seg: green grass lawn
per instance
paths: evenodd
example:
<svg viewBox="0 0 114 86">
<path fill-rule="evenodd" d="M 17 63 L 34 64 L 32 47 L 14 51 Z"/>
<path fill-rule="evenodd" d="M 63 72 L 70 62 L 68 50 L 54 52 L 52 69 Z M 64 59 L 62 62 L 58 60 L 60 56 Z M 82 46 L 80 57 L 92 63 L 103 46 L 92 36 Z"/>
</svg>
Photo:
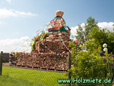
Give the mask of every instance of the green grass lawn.
<svg viewBox="0 0 114 86">
<path fill-rule="evenodd" d="M 58 81 L 56 80 L 61 79 L 67 79 L 68 77 L 67 78 L 66 73 L 62 73 L 50 71 L 45 71 L 33 70 L 25 69 L 10 67 L 3 66 L 3 73 L 1 77 L 0 75 L 0 86 L 62 86 L 56 82 Z"/>
</svg>

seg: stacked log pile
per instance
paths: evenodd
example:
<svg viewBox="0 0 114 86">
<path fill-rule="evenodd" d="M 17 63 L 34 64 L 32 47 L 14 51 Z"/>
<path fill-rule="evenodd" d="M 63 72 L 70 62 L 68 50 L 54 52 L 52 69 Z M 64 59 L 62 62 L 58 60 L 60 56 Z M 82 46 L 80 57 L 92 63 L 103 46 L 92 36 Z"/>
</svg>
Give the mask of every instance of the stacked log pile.
<svg viewBox="0 0 114 86">
<path fill-rule="evenodd" d="M 69 33 L 63 32 L 56 32 L 52 33 L 49 33 L 49 36 L 41 42 L 41 41 L 36 42 L 35 49 L 36 47 L 36 50 L 32 50 L 31 53 L 27 53 L 23 54 L 21 53 L 17 53 L 17 58 L 16 56 L 15 61 L 17 62 L 15 62 L 18 67 L 18 65 L 21 66 L 35 68 L 40 68 L 40 69 L 44 68 L 48 70 L 48 69 L 61 70 L 67 70 L 68 68 L 68 61 L 67 63 L 68 51 L 70 50 L 66 49 L 66 47 L 64 45 L 68 46 L 69 42 L 70 41 L 71 41 L 69 37 Z M 11 59 L 13 63 L 13 61 L 14 59 Z M 51 51 L 53 52 L 50 52 Z"/>
<path fill-rule="evenodd" d="M 64 52 L 62 51 L 68 52 L 68 51 L 64 45 L 64 43 L 67 47 L 69 43 L 69 41 L 71 41 L 69 37 L 69 34 L 65 32 L 53 32 L 55 33 L 50 33 L 49 36 L 50 37 L 48 37 L 44 40 L 43 41 L 43 42 L 38 41 L 38 43 L 37 41 L 35 46 L 37 51 L 39 52 L 43 52 L 43 53 L 47 52 L 51 52 L 49 50 L 53 51 L 54 52 L 58 52 L 56 53 L 60 52 Z M 46 49 L 45 47 L 46 45 Z"/>
<path fill-rule="evenodd" d="M 59 54 L 58 56 L 54 54 L 50 53 L 33 53 L 29 54 L 31 53 L 26 53 L 22 55 L 23 54 L 18 53 L 16 63 L 17 67 L 18 65 L 21 66 L 35 68 L 42 68 L 40 69 L 44 68 L 47 69 L 62 70 L 67 70 L 68 69 L 68 65 L 67 61 L 68 53 L 63 53 L 62 56 L 63 54 L 62 58 Z"/>
</svg>

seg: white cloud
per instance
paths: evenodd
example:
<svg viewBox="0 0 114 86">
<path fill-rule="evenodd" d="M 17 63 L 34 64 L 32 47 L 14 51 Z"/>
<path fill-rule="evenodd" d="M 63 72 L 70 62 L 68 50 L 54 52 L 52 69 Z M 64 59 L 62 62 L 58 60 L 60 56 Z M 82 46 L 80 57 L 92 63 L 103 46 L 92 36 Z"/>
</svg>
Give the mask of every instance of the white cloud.
<svg viewBox="0 0 114 86">
<path fill-rule="evenodd" d="M 11 9 L 8 10 L 4 8 L 5 9 L 0 9 L 0 18 L 5 18 L 13 16 L 15 17 L 18 16 L 34 16 L 37 15 L 30 12 L 26 12 L 28 13 L 20 11 L 16 11 Z"/>
<path fill-rule="evenodd" d="M 12 0 L 5 0 L 9 3 L 11 3 Z"/>
<path fill-rule="evenodd" d="M 72 35 L 76 35 L 76 29 L 78 29 L 78 26 L 74 26 L 76 27 L 71 27 L 71 31 Z M 81 23 L 83 24 L 80 24 L 83 29 L 84 29 L 85 23 Z"/>
<path fill-rule="evenodd" d="M 24 52 L 22 51 L 30 52 L 31 50 L 31 45 L 30 47 L 31 39 L 28 37 L 22 37 L 19 39 L 12 39 L 0 40 L 0 50 L 4 52 L 11 52 L 13 51 L 18 52 Z"/>
<path fill-rule="evenodd" d="M 113 26 L 114 22 L 99 22 L 98 25 L 101 29 L 103 28 L 107 28 L 108 30 L 113 31 L 114 26 L 113 28 Z M 76 29 L 78 29 L 78 26 L 74 26 L 76 27 L 71 27 L 71 35 L 74 35 L 75 37 L 76 33 Z M 83 28 L 84 29 L 85 29 L 84 26 L 86 25 L 83 23 L 81 24 L 80 24 Z M 77 40 L 75 38 L 72 39 Z"/>
<path fill-rule="evenodd" d="M 114 29 L 113 25 L 114 23 L 112 22 L 99 22 L 98 25 L 100 28 L 106 28 L 111 31 L 113 31 L 113 27 Z"/>
</svg>

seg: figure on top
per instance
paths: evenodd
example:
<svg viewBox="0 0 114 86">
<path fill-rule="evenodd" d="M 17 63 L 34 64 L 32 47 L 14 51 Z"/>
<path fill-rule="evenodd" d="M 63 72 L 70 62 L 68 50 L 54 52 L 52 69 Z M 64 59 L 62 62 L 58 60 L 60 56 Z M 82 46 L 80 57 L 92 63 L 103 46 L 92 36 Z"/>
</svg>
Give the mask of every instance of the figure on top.
<svg viewBox="0 0 114 86">
<path fill-rule="evenodd" d="M 63 11 L 58 11 L 60 10 L 56 11 L 55 18 L 54 19 L 50 21 L 50 26 L 51 24 L 52 28 L 49 28 L 48 31 L 51 32 L 59 32 L 57 31 L 64 32 L 62 31 L 66 32 L 70 32 L 70 29 L 67 25 L 66 27 L 66 23 L 65 20 L 61 17 L 63 17 L 64 13 Z"/>
</svg>

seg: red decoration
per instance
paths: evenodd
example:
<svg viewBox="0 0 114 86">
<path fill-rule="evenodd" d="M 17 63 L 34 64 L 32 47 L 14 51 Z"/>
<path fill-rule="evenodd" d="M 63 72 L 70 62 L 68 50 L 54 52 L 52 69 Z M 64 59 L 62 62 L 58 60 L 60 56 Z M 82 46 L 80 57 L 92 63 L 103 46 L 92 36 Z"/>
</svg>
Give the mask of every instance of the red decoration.
<svg viewBox="0 0 114 86">
<path fill-rule="evenodd" d="M 49 28 L 48 31 L 54 30 L 58 30 L 62 27 L 57 27 L 53 28 Z"/>
<path fill-rule="evenodd" d="M 39 35 L 34 39 L 36 40 L 39 36 Z"/>
<path fill-rule="evenodd" d="M 50 24 L 53 24 L 54 23 L 52 19 L 50 22 Z"/>
<path fill-rule="evenodd" d="M 84 40 L 83 36 L 81 39 L 84 41 Z"/>
<path fill-rule="evenodd" d="M 23 51 L 22 54 L 23 54 L 27 51 Z"/>
<path fill-rule="evenodd" d="M 78 40 L 76 40 L 76 43 L 78 43 Z"/>
<path fill-rule="evenodd" d="M 50 22 L 51 25 L 52 21 L 52 19 Z"/>
<path fill-rule="evenodd" d="M 68 34 L 70 31 L 71 30 L 68 30 Z"/>
<path fill-rule="evenodd" d="M 38 31 L 34 32 L 37 33 L 38 33 Z"/>
<path fill-rule="evenodd" d="M 64 22 L 62 18 L 61 22 Z"/>
<path fill-rule="evenodd" d="M 43 36 L 47 35 L 45 34 L 44 32 Z"/>
</svg>

